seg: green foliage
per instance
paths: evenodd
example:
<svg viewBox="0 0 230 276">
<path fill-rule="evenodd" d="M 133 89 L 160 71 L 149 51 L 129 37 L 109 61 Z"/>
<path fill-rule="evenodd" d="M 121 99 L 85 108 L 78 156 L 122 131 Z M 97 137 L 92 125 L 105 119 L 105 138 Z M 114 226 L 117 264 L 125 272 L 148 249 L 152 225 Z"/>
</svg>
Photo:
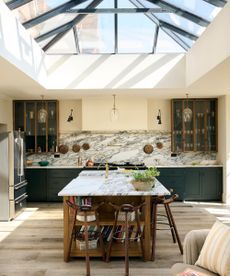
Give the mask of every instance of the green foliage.
<svg viewBox="0 0 230 276">
<path fill-rule="evenodd" d="M 153 167 L 151 167 L 146 170 L 142 171 L 138 171 L 138 170 L 133 172 L 132 175 L 135 181 L 148 182 L 153 180 L 153 178 L 160 175 L 160 173 L 157 168 Z"/>
</svg>

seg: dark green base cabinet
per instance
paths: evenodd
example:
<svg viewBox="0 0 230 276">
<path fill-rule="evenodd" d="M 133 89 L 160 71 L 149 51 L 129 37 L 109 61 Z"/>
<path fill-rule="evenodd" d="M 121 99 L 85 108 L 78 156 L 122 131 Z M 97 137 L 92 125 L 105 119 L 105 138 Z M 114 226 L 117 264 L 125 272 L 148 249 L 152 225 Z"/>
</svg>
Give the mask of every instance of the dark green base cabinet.
<svg viewBox="0 0 230 276">
<path fill-rule="evenodd" d="M 27 201 L 32 202 L 62 202 L 62 197 L 58 197 L 58 192 L 66 186 L 70 181 L 78 176 L 82 169 L 41 169 L 39 168 L 35 169 L 29 168 L 31 169 L 26 169 L 26 178 L 28 182 L 28 197 Z"/>
<path fill-rule="evenodd" d="M 222 201 L 222 189 L 223 185 L 222 176 L 222 167 L 200 167 L 192 168 L 194 167 L 178 168 L 159 168 L 160 173 L 159 180 L 167 189 L 171 189 L 173 193 L 177 193 L 179 196 L 179 200 L 187 200 L 218 201 Z"/>
</svg>

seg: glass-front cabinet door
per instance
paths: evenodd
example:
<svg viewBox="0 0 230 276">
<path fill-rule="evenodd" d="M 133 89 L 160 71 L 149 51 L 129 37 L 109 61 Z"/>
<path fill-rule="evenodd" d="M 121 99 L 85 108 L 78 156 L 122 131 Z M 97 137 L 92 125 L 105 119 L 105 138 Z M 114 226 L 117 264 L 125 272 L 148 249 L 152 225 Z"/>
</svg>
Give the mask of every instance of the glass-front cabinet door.
<svg viewBox="0 0 230 276">
<path fill-rule="evenodd" d="M 47 107 L 48 115 L 48 151 L 50 152 L 54 152 L 57 144 L 57 122 L 56 124 L 58 115 L 57 110 L 57 103 L 55 102 L 50 102 L 52 101 L 48 102 L 48 109 Z"/>
<path fill-rule="evenodd" d="M 25 135 L 26 143 L 26 152 L 30 152 L 31 153 L 35 152 L 36 144 L 35 146 L 35 141 L 36 131 L 35 133 L 36 125 L 36 116 L 35 103 L 33 102 L 26 102 L 25 105 L 26 115 L 25 113 L 26 123 L 25 131 L 26 137 Z"/>
<path fill-rule="evenodd" d="M 207 152 L 213 151 L 217 151 L 217 99 L 176 99 L 172 101 L 172 152 L 189 151 L 203 151 Z M 186 111 L 187 107 L 189 109 L 187 113 Z"/>
<path fill-rule="evenodd" d="M 25 131 L 26 137 L 26 152 L 35 153 L 54 152 L 56 144 L 58 146 L 58 101 L 54 100 L 41 101 L 37 100 L 33 101 L 24 100 L 26 101 L 19 100 L 21 101 L 13 101 L 14 111 L 14 130 L 18 130 L 19 128 L 23 131 Z"/>
</svg>

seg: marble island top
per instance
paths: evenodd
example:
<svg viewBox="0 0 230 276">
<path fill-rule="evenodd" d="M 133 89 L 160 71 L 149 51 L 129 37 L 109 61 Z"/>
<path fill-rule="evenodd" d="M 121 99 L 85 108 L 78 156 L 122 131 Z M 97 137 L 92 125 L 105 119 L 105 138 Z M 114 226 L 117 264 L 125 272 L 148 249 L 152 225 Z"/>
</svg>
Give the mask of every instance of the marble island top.
<svg viewBox="0 0 230 276">
<path fill-rule="evenodd" d="M 149 196 L 158 195 L 168 195 L 171 193 L 156 179 L 154 188 L 150 191 L 136 191 L 130 181 L 132 179 L 130 175 L 126 173 L 122 172 L 114 171 L 110 171 L 108 178 L 105 178 L 105 171 L 82 171 L 77 178 L 74 179 L 58 193 L 58 196 L 140 196 L 144 195 L 146 196 L 151 195 Z"/>
</svg>

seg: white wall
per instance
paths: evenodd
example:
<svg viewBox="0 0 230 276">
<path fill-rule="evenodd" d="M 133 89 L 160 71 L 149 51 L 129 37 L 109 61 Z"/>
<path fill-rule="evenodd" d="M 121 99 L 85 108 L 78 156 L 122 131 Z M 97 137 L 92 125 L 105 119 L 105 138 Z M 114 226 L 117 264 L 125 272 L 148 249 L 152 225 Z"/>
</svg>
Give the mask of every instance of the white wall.
<svg viewBox="0 0 230 276">
<path fill-rule="evenodd" d="M 82 105 L 81 100 L 63 100 L 59 101 L 59 132 L 62 133 L 70 133 L 82 129 Z M 67 119 L 70 113 L 71 109 L 73 109 L 73 121 L 69 122 L 67 122 Z"/>
<path fill-rule="evenodd" d="M 143 98 L 116 97 L 116 105 L 119 111 L 119 120 L 112 122 L 110 116 L 111 110 L 113 106 L 113 96 L 107 97 L 95 97 L 83 98 L 82 103 L 82 112 L 83 116 L 82 121 L 82 129 L 85 130 L 147 130 L 147 99 Z"/>
<path fill-rule="evenodd" d="M 152 100 L 148 100 L 148 129 L 150 130 L 167 131 L 171 131 L 171 101 L 169 100 L 164 100 L 154 99 L 150 99 Z M 157 120 L 156 118 L 158 114 L 159 108 L 161 112 L 162 124 L 159 125 Z"/>
<path fill-rule="evenodd" d="M 46 56 L 46 64 L 48 71 L 48 82 L 47 87 L 54 89 L 124 89 L 177 88 L 185 88 L 185 59 L 184 54 L 163 54 L 149 55 L 125 54 L 123 55 L 68 55 L 64 56 L 59 55 L 55 55 Z"/>
<path fill-rule="evenodd" d="M 223 163 L 223 201 L 229 204 L 230 204 L 230 141 L 230 127 L 229 123 L 230 117 L 230 96 L 223 96 L 218 99 L 218 111 L 219 109 L 218 117 L 218 153 L 217 157 L 219 162 Z"/>
<path fill-rule="evenodd" d="M 206 74 L 219 64 L 229 57 L 230 53 L 230 38 L 229 34 L 230 18 L 229 16 L 230 12 L 230 1 L 225 6 L 216 17 L 213 22 L 209 25 L 193 46 L 188 52 L 186 56 L 186 84 L 190 85 Z"/>
<path fill-rule="evenodd" d="M 2 99 L 0 97 L 0 124 L 6 124 L 7 126 L 7 131 L 12 131 L 13 127 L 13 117 L 12 104 L 12 100 Z"/>
<path fill-rule="evenodd" d="M 0 57 L 4 58 L 14 65 L 29 76 L 35 80 L 41 83 L 45 83 L 46 79 L 46 70 L 43 59 L 44 57 L 44 53 L 38 45 L 25 29 L 19 22 L 5 4 L 2 0 L 0 0 Z"/>
</svg>

